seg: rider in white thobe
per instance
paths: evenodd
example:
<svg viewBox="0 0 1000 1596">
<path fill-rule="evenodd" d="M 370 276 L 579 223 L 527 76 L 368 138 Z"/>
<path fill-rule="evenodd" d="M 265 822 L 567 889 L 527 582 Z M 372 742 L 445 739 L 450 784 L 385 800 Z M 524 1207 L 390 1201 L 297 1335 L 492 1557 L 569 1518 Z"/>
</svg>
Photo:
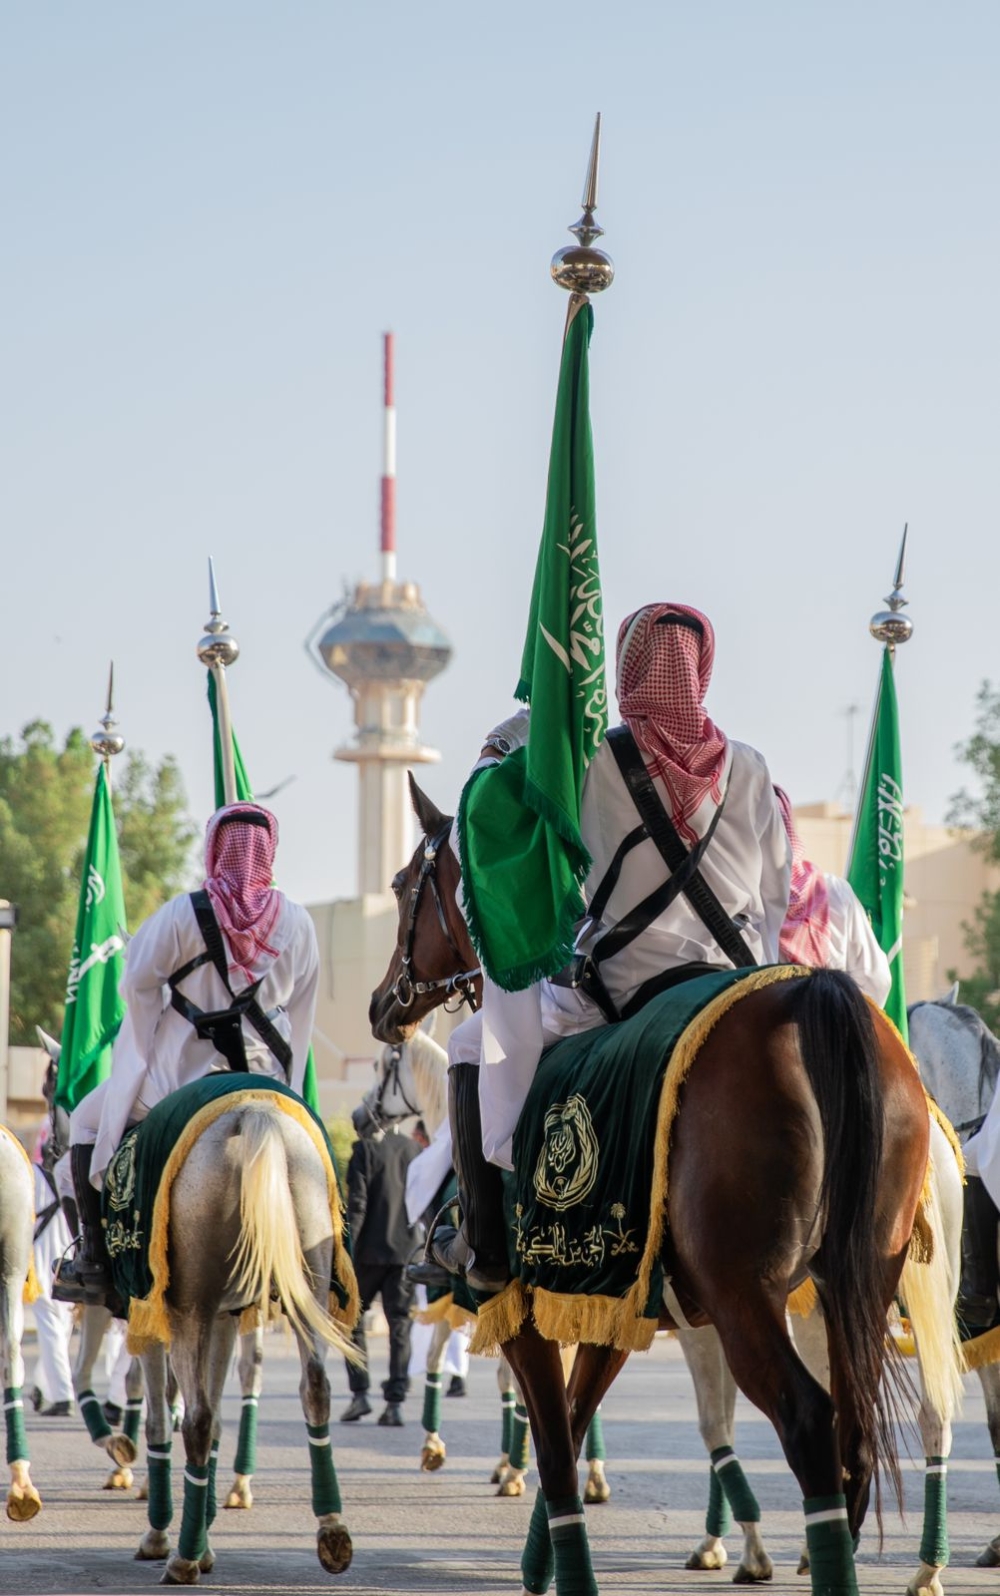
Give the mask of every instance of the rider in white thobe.
<svg viewBox="0 0 1000 1596">
<path fill-rule="evenodd" d="M 767 766 L 755 749 L 729 740 L 710 721 L 702 705 L 710 677 L 715 639 L 707 619 L 684 605 L 648 606 L 626 621 L 618 634 L 618 698 L 624 721 L 638 743 L 659 799 L 690 847 L 716 822 L 700 871 L 760 963 L 775 963 L 788 901 L 791 855 Z M 485 978 L 483 1010 L 457 1028 L 449 1039 L 449 1064 L 474 1063 L 477 1059 L 481 1154 L 493 1164 L 511 1168 L 511 1139 L 544 1046 L 562 1037 L 606 1022 L 599 1005 L 579 989 L 542 982 L 517 993 L 506 993 Z M 647 980 L 682 964 L 732 965 L 684 896 L 678 897 L 621 952 L 599 967 L 607 990 L 620 1010 Z M 611 749 L 606 742 L 598 750 L 585 775 L 580 832 L 594 864 L 585 885 L 585 899 L 591 902 L 622 841 L 640 819 Z M 665 880 L 669 870 L 650 838 L 627 852 L 599 925 L 585 919 L 576 944 L 579 952 L 586 952 Z M 491 1237 L 489 1267 L 475 1264 L 475 1226 L 469 1223 L 470 1187 L 475 1187 L 476 1170 L 461 1169 L 467 1234 L 438 1231 L 431 1249 L 436 1260 L 456 1273 L 465 1268 L 472 1284 L 496 1290 L 504 1272 L 498 1236 Z M 452 1070 L 457 1168 L 470 1145 L 471 1109 L 463 1073 Z M 502 757 L 527 740 L 528 718 L 524 711 L 488 735 L 482 756 Z M 497 1205 L 486 1193 L 470 1192 L 473 1214 L 486 1215 Z"/>
</svg>

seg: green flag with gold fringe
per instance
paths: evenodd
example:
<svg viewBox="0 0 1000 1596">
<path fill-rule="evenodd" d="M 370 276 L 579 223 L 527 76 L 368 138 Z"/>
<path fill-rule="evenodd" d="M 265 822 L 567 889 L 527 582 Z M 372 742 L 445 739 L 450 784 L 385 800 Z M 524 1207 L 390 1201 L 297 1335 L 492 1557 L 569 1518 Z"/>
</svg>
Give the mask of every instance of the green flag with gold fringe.
<svg viewBox="0 0 1000 1596">
<path fill-rule="evenodd" d="M 884 1008 L 906 1040 L 908 1034 L 903 959 L 904 817 L 898 714 L 892 653 L 888 647 L 884 649 L 867 761 L 861 789 L 847 878 L 869 917 L 876 938 L 888 959 L 893 983 Z"/>
<path fill-rule="evenodd" d="M 208 670 L 208 697 L 212 715 L 213 727 L 214 780 L 216 809 L 222 807 L 226 802 L 223 769 L 221 736 L 218 713 L 216 684 L 212 671 Z M 236 778 L 236 800 L 242 802 L 254 802 L 253 794 L 237 738 L 234 731 L 232 737 L 234 763 Z M 318 1091 L 313 1053 L 310 1047 L 307 1057 L 303 1088 L 303 1097 L 308 1107 L 319 1114 Z"/>
<path fill-rule="evenodd" d="M 584 774 L 607 728 L 602 599 L 598 561 L 593 450 L 589 408 L 589 346 L 594 316 L 586 300 L 572 312 L 564 340 L 551 448 L 545 513 L 516 697 L 531 705 L 529 742 L 498 764 L 473 773 L 461 797 L 458 820 L 465 911 L 471 935 L 488 976 L 501 987 L 514 992 L 562 968 L 572 955 L 575 925 L 583 912 L 582 884 L 591 863 L 579 831 Z"/>
</svg>

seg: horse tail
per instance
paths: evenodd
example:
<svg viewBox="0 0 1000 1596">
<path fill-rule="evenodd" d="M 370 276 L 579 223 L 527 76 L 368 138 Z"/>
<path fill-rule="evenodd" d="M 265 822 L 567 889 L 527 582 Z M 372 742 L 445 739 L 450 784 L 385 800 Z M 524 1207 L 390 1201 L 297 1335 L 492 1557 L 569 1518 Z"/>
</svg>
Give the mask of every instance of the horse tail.
<svg viewBox="0 0 1000 1596">
<path fill-rule="evenodd" d="M 900 1280 L 899 1293 L 914 1333 L 919 1362 L 924 1402 L 944 1421 L 949 1423 L 961 1404 L 963 1394 L 960 1340 L 954 1310 L 960 1264 L 962 1199 L 961 1178 L 953 1153 L 943 1133 L 932 1118 L 928 1190 L 922 1211 L 930 1245 L 918 1251 L 911 1244 Z M 944 1201 L 949 1183 L 953 1188 L 950 1205 Z"/>
<path fill-rule="evenodd" d="M 247 1303 L 259 1304 L 264 1313 L 273 1290 L 296 1332 L 308 1338 L 311 1331 L 355 1362 L 358 1356 L 347 1334 L 317 1301 L 303 1252 L 279 1110 L 267 1102 L 255 1102 L 241 1108 L 239 1122 L 243 1156 L 240 1201 L 240 1237 L 232 1260 L 238 1290 Z M 329 1282 L 322 1282 L 322 1293 L 325 1298 Z"/>
<path fill-rule="evenodd" d="M 885 1469 L 901 1507 L 902 1489 L 894 1432 L 895 1396 L 882 1385 L 887 1329 L 883 1260 L 877 1242 L 877 1202 L 883 1152 L 884 1119 L 877 1039 L 869 1005 L 852 979 L 840 971 L 818 970 L 796 987 L 793 1002 L 801 1055 L 821 1118 L 825 1149 L 820 1208 L 824 1215 L 823 1238 L 814 1264 L 831 1345 L 838 1345 L 836 1401 L 855 1415 L 860 1457 L 871 1460 L 879 1524 L 881 1520 L 880 1471 Z"/>
</svg>

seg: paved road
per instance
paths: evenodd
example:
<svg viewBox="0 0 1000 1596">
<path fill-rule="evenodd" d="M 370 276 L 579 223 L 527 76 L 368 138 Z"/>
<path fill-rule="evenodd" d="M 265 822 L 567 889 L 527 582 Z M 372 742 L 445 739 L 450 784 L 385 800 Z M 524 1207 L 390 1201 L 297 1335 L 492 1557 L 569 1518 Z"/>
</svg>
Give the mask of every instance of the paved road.
<svg viewBox="0 0 1000 1596">
<path fill-rule="evenodd" d="M 534 1489 L 521 1501 L 498 1500 L 487 1482 L 499 1446 L 494 1364 L 474 1360 L 468 1398 L 443 1402 L 449 1461 L 441 1473 L 422 1476 L 416 1466 L 421 1434 L 416 1400 L 403 1430 L 378 1430 L 372 1419 L 334 1429 L 337 1464 L 356 1555 L 349 1571 L 334 1581 L 321 1570 L 313 1550 L 305 1437 L 296 1393 L 298 1362 L 282 1336 L 269 1337 L 254 1506 L 250 1513 L 221 1513 L 212 1537 L 218 1563 L 203 1587 L 220 1592 L 268 1592 L 282 1596 L 331 1585 L 354 1596 L 401 1592 L 505 1596 L 519 1589 L 518 1560 Z M 587 1511 L 601 1591 L 629 1596 L 728 1589 L 728 1574 L 684 1574 L 683 1559 L 702 1533 L 707 1466 L 697 1432 L 690 1384 L 676 1345 L 660 1338 L 649 1356 L 630 1361 L 604 1409 L 613 1501 Z M 160 1566 L 131 1560 L 145 1522 L 141 1504 L 100 1490 L 106 1464 L 76 1421 L 32 1419 L 33 1474 L 45 1500 L 44 1512 L 29 1525 L 0 1528 L 0 1592 L 74 1596 L 82 1592 L 148 1593 L 159 1583 Z M 986 1540 L 1000 1531 L 1000 1498 L 977 1381 L 968 1380 L 965 1416 L 957 1427 L 951 1474 L 953 1567 L 946 1579 L 950 1594 L 998 1591 L 1000 1573 L 971 1567 Z M 764 1510 L 766 1540 L 776 1565 L 774 1588 L 788 1596 L 804 1596 L 794 1572 L 801 1532 L 798 1494 L 766 1422 L 744 1405 L 736 1441 Z M 910 1526 L 889 1518 L 884 1558 L 878 1561 L 871 1530 L 862 1543 L 862 1591 L 902 1594 L 916 1561 L 923 1473 L 908 1463 L 905 1470 Z M 225 1402 L 224 1463 L 232 1460 L 238 1414 L 236 1385 L 232 1381 Z M 332 1368 L 336 1415 L 346 1400 L 346 1382 L 339 1366 Z M 384 1342 L 374 1341 L 375 1364 L 384 1362 Z"/>
</svg>

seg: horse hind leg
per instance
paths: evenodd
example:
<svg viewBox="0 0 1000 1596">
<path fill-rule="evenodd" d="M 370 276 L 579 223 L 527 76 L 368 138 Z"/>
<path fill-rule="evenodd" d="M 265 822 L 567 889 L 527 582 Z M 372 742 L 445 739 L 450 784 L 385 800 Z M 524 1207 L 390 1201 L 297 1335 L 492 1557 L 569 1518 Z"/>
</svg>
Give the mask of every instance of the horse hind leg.
<svg viewBox="0 0 1000 1596">
<path fill-rule="evenodd" d="M 1000 1482 L 1000 1365 L 990 1364 L 976 1369 L 984 1395 L 988 1428 L 995 1458 L 998 1477 Z M 1000 1533 L 987 1544 L 976 1561 L 977 1567 L 1000 1567 Z"/>
<path fill-rule="evenodd" d="M 184 1505 L 177 1551 L 170 1556 L 161 1584 L 193 1584 L 215 1564 L 208 1538 L 213 1452 L 217 1455 L 217 1417 L 236 1334 L 236 1321 L 228 1314 L 208 1316 L 195 1310 L 171 1315 L 172 1358 L 185 1399 L 185 1414 L 182 1426 L 186 1464 L 184 1474 Z"/>
<path fill-rule="evenodd" d="M 19 1259 L 5 1259 L 6 1272 L 0 1279 L 0 1365 L 2 1376 L 6 1438 L 6 1455 L 11 1475 L 6 1504 L 7 1518 L 14 1522 L 28 1522 L 41 1511 L 41 1498 L 30 1477 L 30 1460 L 24 1420 L 23 1399 L 24 1368 L 21 1347 L 24 1319 L 22 1297 L 23 1283 L 28 1267 L 26 1255 L 23 1268 L 18 1268 Z M 25 1211 L 25 1222 L 30 1218 L 30 1208 Z"/>
<path fill-rule="evenodd" d="M 330 1388 L 323 1361 L 323 1351 L 315 1339 L 305 1337 L 296 1330 L 301 1366 L 300 1394 L 306 1425 L 309 1445 L 312 1509 L 317 1521 L 317 1553 L 320 1562 L 329 1574 L 339 1574 L 349 1567 L 353 1554 L 352 1540 L 348 1529 L 342 1518 L 342 1504 L 330 1436 Z M 329 1263 L 325 1273 L 329 1277 Z"/>
<path fill-rule="evenodd" d="M 689 1570 L 721 1569 L 728 1560 L 723 1540 L 731 1514 L 743 1531 L 744 1545 L 741 1561 L 734 1576 L 734 1583 L 760 1583 L 773 1578 L 773 1566 L 765 1549 L 760 1530 L 760 1508 L 733 1447 L 736 1385 L 727 1363 L 717 1331 L 711 1326 L 693 1329 L 684 1325 L 678 1304 L 670 1304 L 678 1327 L 677 1336 L 694 1385 L 700 1435 L 710 1458 L 710 1488 L 704 1538 L 692 1552 L 684 1566 Z"/>
<path fill-rule="evenodd" d="M 434 1324 L 426 1356 L 425 1383 L 422 1422 L 425 1433 L 420 1460 L 421 1471 L 434 1472 L 443 1467 L 446 1459 L 446 1447 L 439 1433 L 442 1413 L 442 1386 L 444 1358 L 452 1330 L 446 1318 Z"/>
<path fill-rule="evenodd" d="M 256 1448 L 259 1399 L 262 1387 L 263 1327 L 259 1325 L 254 1329 L 241 1335 L 238 1370 L 241 1390 L 241 1409 L 239 1433 L 234 1468 L 234 1480 L 224 1505 L 227 1509 L 249 1510 L 253 1502 L 251 1479 L 256 1470 Z"/>
</svg>

